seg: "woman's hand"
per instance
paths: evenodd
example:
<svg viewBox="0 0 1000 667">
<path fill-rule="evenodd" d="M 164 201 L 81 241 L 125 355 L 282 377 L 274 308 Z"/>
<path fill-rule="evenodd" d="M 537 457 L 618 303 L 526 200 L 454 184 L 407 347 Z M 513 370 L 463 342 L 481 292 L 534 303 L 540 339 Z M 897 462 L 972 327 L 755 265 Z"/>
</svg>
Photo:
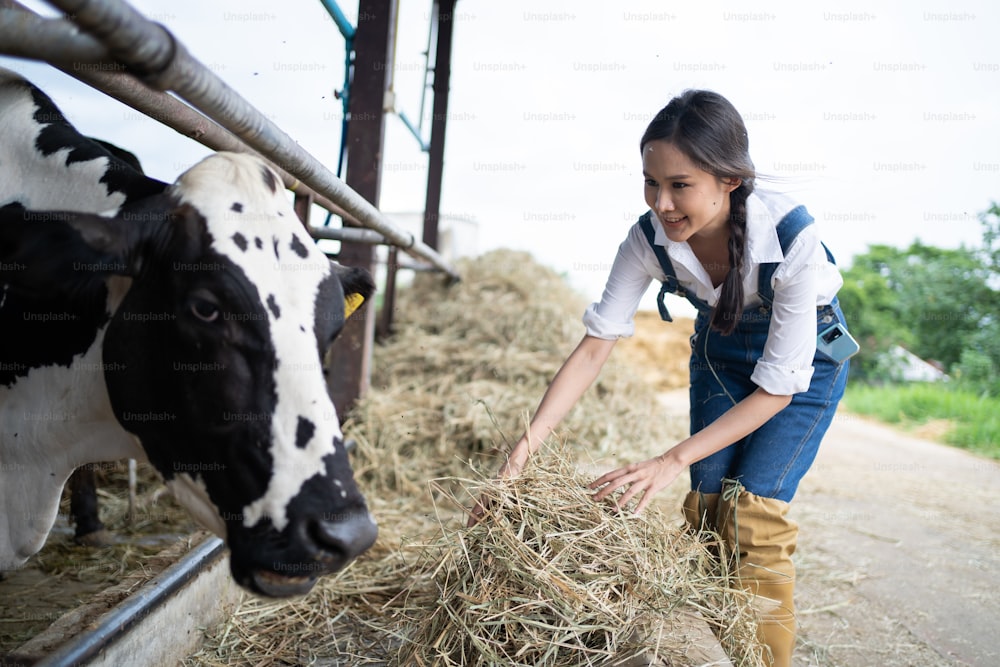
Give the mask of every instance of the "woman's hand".
<svg viewBox="0 0 1000 667">
<path fill-rule="evenodd" d="M 518 476 L 527 461 L 576 403 L 585 390 L 594 382 L 618 339 L 605 340 L 586 335 L 563 364 L 546 391 L 526 433 L 512 450 L 510 456 L 498 473 L 499 478 L 511 478 Z M 485 513 L 484 498 L 472 508 L 468 521 L 468 527 L 476 524 Z"/>
<path fill-rule="evenodd" d="M 656 493 L 670 485 L 685 467 L 668 452 L 660 456 L 638 463 L 631 464 L 605 474 L 590 484 L 589 489 L 600 489 L 593 497 L 595 501 L 603 500 L 619 489 L 624 489 L 624 494 L 616 502 L 619 507 L 623 507 L 632 499 L 642 494 L 634 513 L 639 514 L 647 507 Z"/>
<path fill-rule="evenodd" d="M 483 517 L 489 504 L 488 500 L 483 495 L 474 505 L 471 509 L 467 521 L 467 527 L 470 528 L 477 524 Z"/>
<path fill-rule="evenodd" d="M 793 396 L 771 394 L 759 388 L 749 396 L 730 409 L 708 426 L 676 445 L 661 456 L 615 470 L 604 475 L 588 486 L 592 489 L 600 489 L 594 496 L 594 500 L 602 500 L 619 489 L 625 489 L 624 494 L 617 501 L 618 506 L 624 506 L 631 500 L 642 494 L 636 509 L 637 514 L 647 507 L 654 494 L 671 484 L 686 467 L 711 455 L 740 440 L 761 426 L 790 403 Z"/>
<path fill-rule="evenodd" d="M 518 476 L 523 468 L 523 463 L 512 454 L 498 471 L 497 478 L 512 478 Z M 475 504 L 471 509 L 467 522 L 467 527 L 472 527 L 482 518 L 490 504 L 489 500 L 484 494 Z"/>
</svg>

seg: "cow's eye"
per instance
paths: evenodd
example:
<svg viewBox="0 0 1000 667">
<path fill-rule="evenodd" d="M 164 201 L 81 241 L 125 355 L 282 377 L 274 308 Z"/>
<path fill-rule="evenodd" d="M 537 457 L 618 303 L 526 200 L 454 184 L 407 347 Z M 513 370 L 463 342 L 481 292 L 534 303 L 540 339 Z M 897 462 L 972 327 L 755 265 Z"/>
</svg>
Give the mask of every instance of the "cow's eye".
<svg viewBox="0 0 1000 667">
<path fill-rule="evenodd" d="M 189 303 L 190 312 L 197 318 L 205 322 L 213 322 L 218 319 L 220 311 L 218 305 L 207 299 L 196 296 L 190 298 Z"/>
</svg>

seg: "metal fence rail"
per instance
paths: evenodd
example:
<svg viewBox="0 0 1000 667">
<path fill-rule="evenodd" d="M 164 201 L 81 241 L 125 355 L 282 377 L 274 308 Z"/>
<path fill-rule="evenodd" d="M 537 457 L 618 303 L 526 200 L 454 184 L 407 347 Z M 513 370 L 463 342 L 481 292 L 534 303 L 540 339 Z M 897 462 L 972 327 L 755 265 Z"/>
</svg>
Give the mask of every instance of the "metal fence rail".
<svg viewBox="0 0 1000 667">
<path fill-rule="evenodd" d="M 295 188 L 298 194 L 311 194 L 318 205 L 381 236 L 363 234 L 367 242 L 383 242 L 395 245 L 457 281 L 459 274 L 432 248 L 409 233 L 401 230 L 369 202 L 365 200 L 197 59 L 164 26 L 151 22 L 122 0 L 47 0 L 73 19 L 43 19 L 13 0 L 0 0 L 0 54 L 45 61 L 161 122 L 215 150 L 228 150 L 257 153 L 275 164 L 289 188 L 301 182 L 305 187 Z M 349 228 L 342 231 L 326 228 L 323 237 L 356 237 Z M 172 91 L 188 103 L 189 107 L 164 92 Z M 126 67 L 140 77 L 141 81 L 123 71 Z"/>
</svg>

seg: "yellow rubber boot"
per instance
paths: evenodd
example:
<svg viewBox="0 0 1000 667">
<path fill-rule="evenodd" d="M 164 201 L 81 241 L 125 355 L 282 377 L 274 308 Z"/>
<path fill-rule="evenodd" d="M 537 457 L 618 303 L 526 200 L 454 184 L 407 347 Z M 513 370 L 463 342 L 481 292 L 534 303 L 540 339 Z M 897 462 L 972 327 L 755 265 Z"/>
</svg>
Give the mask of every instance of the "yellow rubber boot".
<svg viewBox="0 0 1000 667">
<path fill-rule="evenodd" d="M 741 585 L 756 597 L 754 605 L 760 616 L 758 638 L 770 651 L 770 656 L 765 655 L 765 663 L 775 667 L 789 667 L 792 663 L 796 632 L 794 601 L 795 568 L 791 558 L 796 548 L 798 528 L 796 523 L 787 518 L 789 504 L 779 500 L 755 495 L 745 491 L 736 481 L 725 485 L 718 506 L 719 534 L 729 553 L 736 558 L 736 569 Z"/>
<path fill-rule="evenodd" d="M 696 491 L 691 491 L 686 496 L 683 503 L 682 510 L 686 523 L 693 531 L 698 532 L 708 530 L 713 532 L 717 531 L 716 519 L 717 507 L 720 493 L 707 494 Z"/>
</svg>

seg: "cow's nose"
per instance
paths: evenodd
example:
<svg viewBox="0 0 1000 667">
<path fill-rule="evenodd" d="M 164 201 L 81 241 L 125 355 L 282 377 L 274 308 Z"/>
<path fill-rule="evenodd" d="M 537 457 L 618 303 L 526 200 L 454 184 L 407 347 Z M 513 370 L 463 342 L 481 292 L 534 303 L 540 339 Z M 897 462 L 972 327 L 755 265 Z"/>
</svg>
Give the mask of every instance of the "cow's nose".
<svg viewBox="0 0 1000 667">
<path fill-rule="evenodd" d="M 330 562 L 334 565 L 334 569 L 339 569 L 371 547 L 376 540 L 378 533 L 378 526 L 367 511 L 346 513 L 333 519 L 315 519 L 310 521 L 308 534 L 318 551 L 318 559 Z"/>
</svg>

